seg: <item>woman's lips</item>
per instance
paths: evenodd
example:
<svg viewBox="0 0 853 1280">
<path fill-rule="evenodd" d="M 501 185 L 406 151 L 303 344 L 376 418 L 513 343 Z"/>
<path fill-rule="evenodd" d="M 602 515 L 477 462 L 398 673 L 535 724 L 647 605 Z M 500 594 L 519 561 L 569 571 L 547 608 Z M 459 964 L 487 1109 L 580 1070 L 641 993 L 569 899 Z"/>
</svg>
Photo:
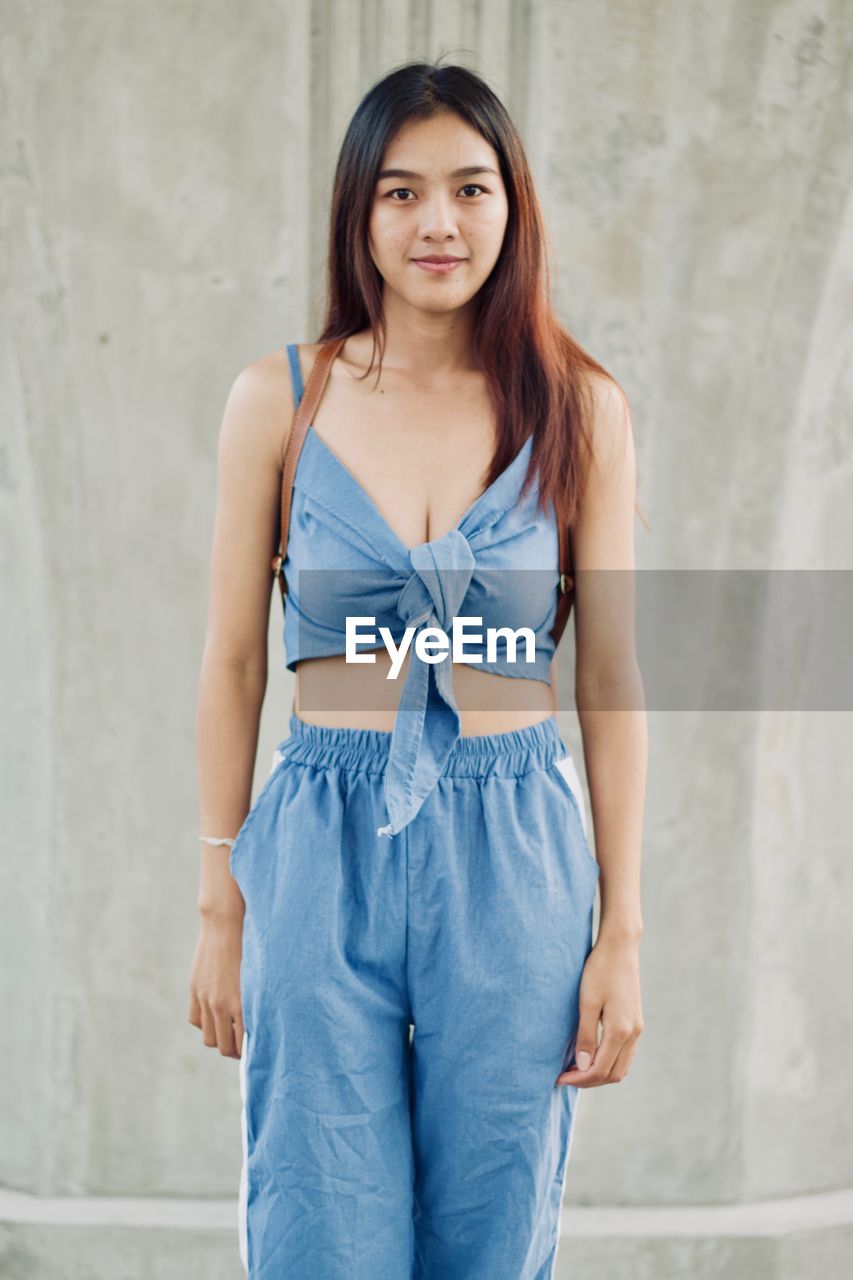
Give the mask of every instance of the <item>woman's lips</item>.
<svg viewBox="0 0 853 1280">
<path fill-rule="evenodd" d="M 418 267 L 426 271 L 437 274 L 446 274 L 462 264 L 465 260 L 458 259 L 453 261 L 443 262 L 432 262 L 420 260 L 413 260 Z"/>
</svg>

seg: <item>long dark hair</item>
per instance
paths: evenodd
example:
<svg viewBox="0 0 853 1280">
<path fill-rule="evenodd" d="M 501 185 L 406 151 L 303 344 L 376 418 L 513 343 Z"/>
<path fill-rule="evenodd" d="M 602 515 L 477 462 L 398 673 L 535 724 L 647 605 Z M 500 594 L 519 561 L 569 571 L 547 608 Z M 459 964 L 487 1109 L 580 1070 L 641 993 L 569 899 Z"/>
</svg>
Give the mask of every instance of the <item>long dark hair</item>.
<svg viewBox="0 0 853 1280">
<path fill-rule="evenodd" d="M 579 436 L 588 444 L 592 394 L 590 371 L 608 378 L 628 404 L 620 385 L 562 326 L 551 307 L 547 256 L 542 216 L 520 136 L 499 98 L 479 76 L 463 66 L 412 61 L 391 71 L 371 87 L 357 106 L 342 143 L 335 172 L 330 215 L 325 316 L 320 343 L 371 328 L 380 368 L 386 341 L 381 276 L 369 254 L 368 229 L 378 172 L 389 140 L 408 122 L 425 120 L 443 111 L 452 111 L 480 133 L 496 151 L 508 199 L 508 220 L 500 257 L 476 296 L 479 304 L 474 327 L 474 353 L 484 373 L 496 415 L 498 442 L 486 483 L 492 484 L 519 452 L 535 423 L 530 465 L 524 483 L 525 492 L 538 469 L 542 511 L 550 497 L 561 526 L 574 524 L 580 493 Z"/>
</svg>

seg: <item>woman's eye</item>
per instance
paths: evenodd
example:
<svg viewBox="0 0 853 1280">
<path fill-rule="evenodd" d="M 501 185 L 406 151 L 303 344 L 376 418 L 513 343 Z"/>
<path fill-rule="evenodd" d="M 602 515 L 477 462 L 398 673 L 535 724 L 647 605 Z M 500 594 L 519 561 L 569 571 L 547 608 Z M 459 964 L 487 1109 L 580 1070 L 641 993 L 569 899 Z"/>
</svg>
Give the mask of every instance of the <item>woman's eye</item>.
<svg viewBox="0 0 853 1280">
<path fill-rule="evenodd" d="M 485 192 L 486 189 L 479 184 L 466 184 L 460 189 L 463 191 L 474 191 L 478 193 Z M 411 190 L 407 188 L 397 188 L 388 192 L 388 198 L 391 198 L 402 192 L 406 192 L 412 194 Z M 394 202 L 402 203 L 411 202 L 407 200 L 395 200 Z"/>
</svg>

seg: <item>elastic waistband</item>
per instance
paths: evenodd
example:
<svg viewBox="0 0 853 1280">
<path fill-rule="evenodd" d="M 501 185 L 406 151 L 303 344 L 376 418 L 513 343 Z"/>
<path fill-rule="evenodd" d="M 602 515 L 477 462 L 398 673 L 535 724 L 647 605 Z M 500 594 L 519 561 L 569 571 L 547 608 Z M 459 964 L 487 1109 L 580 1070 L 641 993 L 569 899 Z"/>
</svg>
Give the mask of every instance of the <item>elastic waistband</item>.
<svg viewBox="0 0 853 1280">
<path fill-rule="evenodd" d="M 560 734 L 556 717 L 552 715 L 534 725 L 495 734 L 460 736 L 453 746 L 441 776 L 472 777 L 521 775 L 533 769 L 547 768 L 556 760 L 570 753 Z M 290 735 L 277 747 L 281 756 L 292 761 L 320 767 L 334 767 L 356 772 L 384 774 L 393 736 L 392 731 L 321 726 L 307 722 L 292 713 L 289 721 Z"/>
</svg>

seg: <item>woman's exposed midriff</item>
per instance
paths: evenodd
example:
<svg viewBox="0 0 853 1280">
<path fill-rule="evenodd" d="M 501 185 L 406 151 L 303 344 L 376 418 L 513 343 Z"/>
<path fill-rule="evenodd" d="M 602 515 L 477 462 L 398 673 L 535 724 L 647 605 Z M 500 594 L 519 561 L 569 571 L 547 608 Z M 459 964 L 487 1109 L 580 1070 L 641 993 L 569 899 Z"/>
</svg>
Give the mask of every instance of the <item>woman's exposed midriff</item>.
<svg viewBox="0 0 853 1280">
<path fill-rule="evenodd" d="M 327 727 L 359 728 L 393 732 L 397 707 L 408 669 L 409 655 L 405 658 L 396 678 L 388 678 L 392 665 L 391 655 L 384 649 L 372 651 L 375 662 L 352 664 L 342 655 L 302 660 L 297 666 L 293 712 L 302 720 Z M 455 663 L 452 667 L 453 689 L 459 711 L 462 736 L 501 733 L 533 725 L 557 712 L 555 687 L 542 681 L 477 670 L 469 664 Z"/>
</svg>

